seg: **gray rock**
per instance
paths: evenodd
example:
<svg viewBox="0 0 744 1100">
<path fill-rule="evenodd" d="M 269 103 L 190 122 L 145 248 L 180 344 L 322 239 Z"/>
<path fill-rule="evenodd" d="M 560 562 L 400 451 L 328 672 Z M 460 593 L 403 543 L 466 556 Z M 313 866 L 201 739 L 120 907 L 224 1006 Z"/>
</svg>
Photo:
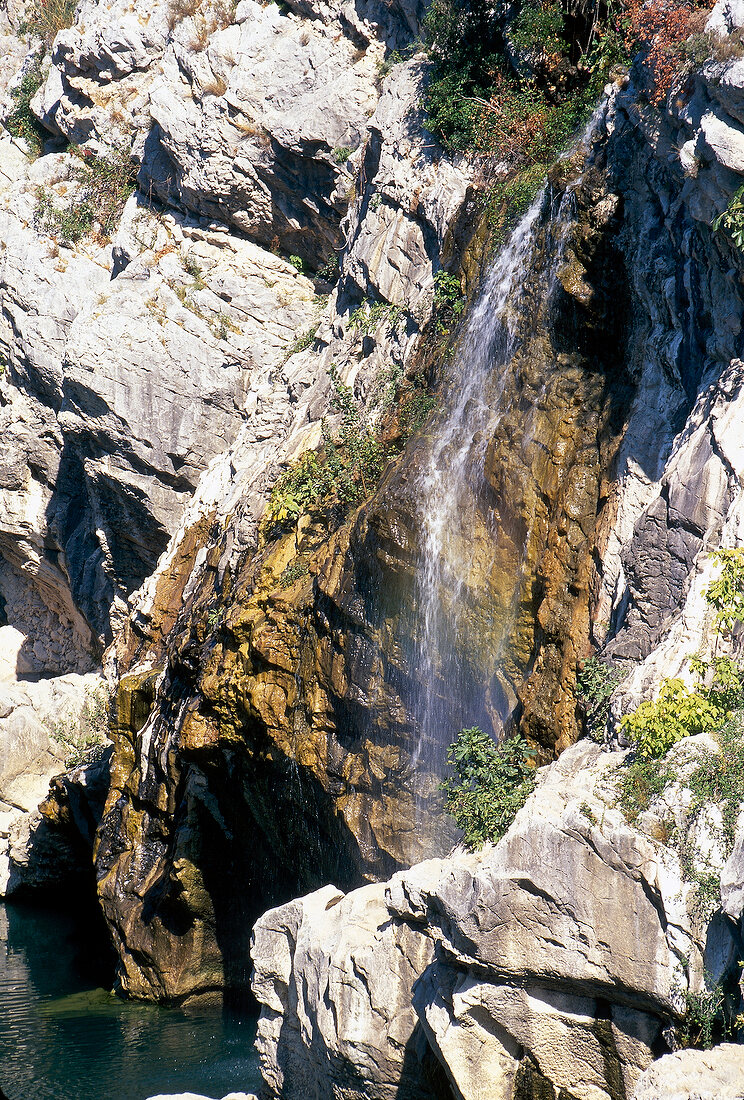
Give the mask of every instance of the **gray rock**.
<svg viewBox="0 0 744 1100">
<path fill-rule="evenodd" d="M 407 1001 L 412 1000 L 428 1043 L 439 1059 L 457 1098 L 515 1100 L 529 1079 L 582 1100 L 615 1097 L 620 1086 L 628 1096 L 654 1056 L 663 1023 L 683 1014 L 685 991 L 700 991 L 705 970 L 723 978 L 738 970 L 736 941 L 727 922 L 710 925 L 695 915 L 694 892 L 675 850 L 655 839 L 667 814 L 683 817 L 687 799 L 683 778 L 701 750 L 712 751 L 713 743 L 703 736 L 675 749 L 669 761 L 681 778 L 665 799 L 631 827 L 617 807 L 615 768 L 624 757 L 585 743 L 566 750 L 557 763 L 540 771 L 537 788 L 502 841 L 478 854 L 454 853 L 449 859 L 432 860 L 395 875 L 385 887 L 367 887 L 344 896 L 330 887 L 266 914 L 256 925 L 253 943 L 254 990 L 263 1008 L 258 1030 L 262 1072 L 273 1095 L 294 1100 L 310 1080 L 325 1096 L 378 1096 L 374 1090 L 402 1071 L 400 1046 L 416 1032 Z M 719 871 L 724 858 L 701 830 L 691 841 Z M 393 1011 L 406 1028 L 396 1042 L 389 1024 Z M 403 1062 L 421 1075 L 424 1057 Z"/>
<path fill-rule="evenodd" d="M 653 1064 L 641 1077 L 631 1100 L 741 1100 L 744 1096 L 744 1047 L 731 1044 L 724 1044 L 709 1051 L 686 1050 L 666 1055 Z"/>
</svg>

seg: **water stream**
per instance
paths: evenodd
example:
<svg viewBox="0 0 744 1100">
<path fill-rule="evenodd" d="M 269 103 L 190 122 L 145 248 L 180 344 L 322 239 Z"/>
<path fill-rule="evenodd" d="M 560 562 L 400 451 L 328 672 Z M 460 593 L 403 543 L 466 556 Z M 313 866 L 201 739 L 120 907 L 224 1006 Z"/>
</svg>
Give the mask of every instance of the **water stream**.
<svg viewBox="0 0 744 1100">
<path fill-rule="evenodd" d="M 494 503 L 485 478 L 486 451 L 503 417 L 523 417 L 522 450 L 529 444 L 535 410 L 519 410 L 519 393 L 509 368 L 514 355 L 541 319 L 534 312 L 534 294 L 525 294 L 526 284 L 539 284 L 542 303 L 548 303 L 565 253 L 565 241 L 574 213 L 573 184 L 553 206 L 547 226 L 541 213 L 550 197 L 543 193 L 537 198 L 494 263 L 456 348 L 452 386 L 444 414 L 432 425 L 428 459 L 423 465 L 417 483 L 422 555 L 417 576 L 418 651 L 416 655 L 420 689 L 417 711 L 417 740 L 411 757 L 416 776 L 443 775 L 446 750 L 458 730 L 452 726 L 453 700 L 460 700 L 460 717 L 500 736 L 513 704 L 499 689 L 498 669 L 519 602 L 523 578 L 518 570 L 511 580 L 511 611 L 498 622 L 475 623 L 467 618 L 478 597 L 470 599 L 467 592 L 476 556 L 492 554 L 493 542 L 479 546 L 476 532 L 485 532 L 491 541 L 498 538 L 494 523 Z M 478 648 L 488 650 L 483 659 L 492 683 L 485 695 L 460 655 Z M 424 779 L 416 802 L 425 802 L 432 785 Z M 484 567 L 482 560 L 474 579 L 477 586 Z"/>
</svg>

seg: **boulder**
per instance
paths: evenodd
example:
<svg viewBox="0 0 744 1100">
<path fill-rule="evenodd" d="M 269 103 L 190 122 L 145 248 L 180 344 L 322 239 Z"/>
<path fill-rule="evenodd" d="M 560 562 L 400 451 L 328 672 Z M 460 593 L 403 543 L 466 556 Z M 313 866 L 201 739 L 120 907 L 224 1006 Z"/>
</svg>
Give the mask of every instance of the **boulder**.
<svg viewBox="0 0 744 1100">
<path fill-rule="evenodd" d="M 503 839 L 483 852 L 428 861 L 395 875 L 385 887 L 369 887 L 343 896 L 330 887 L 266 914 L 256 925 L 252 948 L 255 969 L 253 989 L 263 1009 L 258 1027 L 262 1072 L 272 1095 L 288 1100 L 303 1096 L 303 1066 L 324 1096 L 362 1097 L 398 1072 L 405 1095 L 417 1085 L 405 1073 L 421 1073 L 426 1057 L 402 1058 L 401 1045 L 417 1036 L 413 1008 L 458 1100 L 544 1094 L 524 1089 L 550 1089 L 576 1100 L 604 1100 L 631 1093 L 661 1045 L 665 1027 L 684 1016 L 686 994 L 701 991 L 705 979 L 723 981 L 738 973 L 737 936 L 731 924 L 700 913 L 693 882 L 686 877 L 678 850 L 659 839 L 670 812 L 682 821 L 688 804 L 684 777 L 702 753 L 716 750 L 705 736 L 676 747 L 667 759 L 679 780 L 632 826 L 618 809 L 617 769 L 626 757 L 585 742 L 565 751 L 557 763 L 539 771 L 537 787 Z M 689 840 L 720 873 L 725 855 L 698 832 Z M 397 1037 L 389 1024 L 392 1008 L 405 1028 Z M 374 1009 L 374 989 L 383 990 L 387 1007 Z M 401 963 L 416 959 L 421 976 Z"/>
<path fill-rule="evenodd" d="M 742 1100 L 744 1096 L 744 1047 L 731 1044 L 723 1044 L 709 1051 L 685 1050 L 663 1056 L 644 1072 L 640 1078 L 632 1095 L 632 1100 Z"/>
</svg>

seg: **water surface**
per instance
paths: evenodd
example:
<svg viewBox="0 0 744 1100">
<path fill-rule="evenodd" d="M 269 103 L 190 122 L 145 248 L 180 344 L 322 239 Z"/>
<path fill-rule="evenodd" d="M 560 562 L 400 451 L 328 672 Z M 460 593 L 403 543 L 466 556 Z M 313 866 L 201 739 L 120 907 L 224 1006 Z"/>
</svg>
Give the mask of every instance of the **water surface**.
<svg viewBox="0 0 744 1100">
<path fill-rule="evenodd" d="M 182 1009 L 170 1009 L 119 1000 L 100 985 L 104 971 L 95 933 L 72 915 L 20 905 L 0 906 L 0 1084 L 9 1100 L 143 1100 L 159 1093 L 195 1092 L 218 1098 L 231 1091 L 256 1091 L 260 1080 L 254 1048 L 255 1018 L 217 1005 Z"/>
</svg>

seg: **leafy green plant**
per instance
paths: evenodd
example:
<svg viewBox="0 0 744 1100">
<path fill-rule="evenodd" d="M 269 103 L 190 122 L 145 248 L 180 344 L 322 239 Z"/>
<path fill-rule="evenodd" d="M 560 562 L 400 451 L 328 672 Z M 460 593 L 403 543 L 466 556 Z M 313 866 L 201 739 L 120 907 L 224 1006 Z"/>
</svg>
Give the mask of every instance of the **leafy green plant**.
<svg viewBox="0 0 744 1100">
<path fill-rule="evenodd" d="M 706 602 L 715 610 L 714 631 L 729 633 L 736 623 L 744 620 L 744 548 L 720 548 L 712 554 L 713 560 L 722 565 L 719 576 L 708 585 L 705 592 Z"/>
<path fill-rule="evenodd" d="M 434 293 L 433 306 L 438 332 L 442 335 L 446 334 L 450 329 L 461 317 L 464 311 L 465 301 L 461 286 L 460 278 L 456 275 L 440 270 L 434 274 Z"/>
<path fill-rule="evenodd" d="M 569 45 L 565 36 L 563 16 L 560 4 L 547 2 L 534 3 L 528 2 L 523 4 L 515 21 L 511 33 L 512 42 L 523 53 L 531 55 L 555 54 L 559 56 L 568 53 Z"/>
<path fill-rule="evenodd" d="M 385 302 L 378 302 L 371 304 L 366 298 L 351 314 L 349 320 L 349 329 L 363 336 L 372 336 L 384 321 L 393 328 L 397 324 L 403 313 L 401 307 Z"/>
<path fill-rule="evenodd" d="M 298 255 L 292 255 L 289 257 L 289 261 L 299 272 L 303 273 L 305 269 L 305 265 L 303 259 Z"/>
<path fill-rule="evenodd" d="M 674 777 L 672 769 L 664 763 L 654 758 L 634 755 L 619 768 L 617 773 L 618 791 L 618 803 L 625 817 L 631 824 L 635 823 L 640 815 L 649 809 L 653 801 L 661 795 Z"/>
<path fill-rule="evenodd" d="M 339 257 L 336 252 L 331 252 L 322 265 L 317 271 L 318 278 L 334 284 L 338 279 L 340 272 L 340 266 Z"/>
<path fill-rule="evenodd" d="M 316 322 L 311 328 L 297 336 L 293 342 L 289 346 L 286 353 L 285 361 L 293 355 L 305 350 L 313 345 L 319 325 Z"/>
<path fill-rule="evenodd" d="M 685 992 L 685 1012 L 683 1021 L 678 1031 L 678 1036 L 681 1046 L 707 1050 L 714 1046 L 714 1032 L 722 1017 L 724 1005 L 724 992 L 720 983 L 696 993 Z"/>
<path fill-rule="evenodd" d="M 391 51 L 385 59 L 377 64 L 377 75 L 380 80 L 384 78 L 391 70 L 396 65 L 402 63 L 404 59 L 401 53 L 397 49 Z"/>
<path fill-rule="evenodd" d="M 289 587 L 298 580 L 303 578 L 309 574 L 308 566 L 306 562 L 300 561 L 289 565 L 284 569 L 280 577 L 280 583 L 283 588 Z"/>
<path fill-rule="evenodd" d="M 43 82 L 40 62 L 37 60 L 24 74 L 19 85 L 11 93 L 13 107 L 4 124 L 7 130 L 14 136 L 25 140 L 33 157 L 39 156 L 44 142 L 49 135 L 30 107 L 30 103 Z"/>
<path fill-rule="evenodd" d="M 744 249 L 744 184 L 734 194 L 725 210 L 712 222 L 712 227 L 715 232 L 724 231 L 739 249 Z"/>
<path fill-rule="evenodd" d="M 110 237 L 120 217 L 127 199 L 134 189 L 136 172 L 126 151 L 115 149 L 105 156 L 97 156 L 88 150 L 78 150 L 71 147 L 79 162 L 72 168 L 71 177 L 77 185 L 70 199 L 61 207 L 50 192 L 44 188 L 37 189 L 35 219 L 37 228 L 65 244 L 72 244 L 92 233 L 97 224 L 100 228 L 100 234 L 105 238 Z"/>
<path fill-rule="evenodd" d="M 446 809 L 463 833 L 463 841 L 470 850 L 477 850 L 487 841 L 496 841 L 504 835 L 534 787 L 534 768 L 530 765 L 535 753 L 520 735 L 505 739 L 497 746 L 491 738 L 478 727 L 470 727 L 460 731 L 447 753 L 447 760 L 455 774 L 442 782 Z"/>
<path fill-rule="evenodd" d="M 345 164 L 354 151 L 354 147 L 340 146 L 333 149 L 332 154 L 332 158 L 335 164 L 340 166 Z"/>
<path fill-rule="evenodd" d="M 577 695 L 584 705 L 585 715 L 585 725 L 588 735 L 594 739 L 601 738 L 609 713 L 609 702 L 615 688 L 623 677 L 623 671 L 608 664 L 595 656 L 591 656 L 582 663 L 577 674 Z"/>
<path fill-rule="evenodd" d="M 661 756 L 680 739 L 691 734 L 713 731 L 721 727 L 734 709 L 744 706 L 744 673 L 728 655 L 718 656 L 714 653 L 713 660 L 707 662 L 696 656 L 689 659 L 691 668 L 698 678 L 697 686 L 691 690 L 679 679 L 664 679 L 658 697 L 640 704 L 636 710 L 622 719 L 621 727 L 636 745 L 641 756 Z M 707 587 L 704 594 L 707 603 L 715 612 L 713 627 L 716 650 L 720 638 L 731 633 L 735 625 L 744 619 L 744 548 L 722 548 L 712 554 L 713 560 L 722 565 L 719 574 Z"/>
<path fill-rule="evenodd" d="M 408 438 L 422 427 L 437 404 L 436 399 L 419 387 L 415 387 L 402 397 L 400 408 L 400 425 L 404 438 Z"/>
<path fill-rule="evenodd" d="M 382 474 L 389 455 L 388 449 L 367 421 L 351 389 L 340 381 L 333 365 L 329 371 L 332 384 L 331 407 L 340 414 L 340 426 L 337 433 L 333 433 L 327 424 L 323 425 L 323 446 L 320 452 L 307 452 L 297 463 L 278 478 L 272 490 L 267 509 L 267 519 L 274 524 L 293 523 L 312 506 L 330 498 L 346 505 L 351 505 L 370 495 Z"/>
<path fill-rule="evenodd" d="M 636 745 L 639 755 L 646 757 L 660 757 L 683 737 L 716 729 L 721 725 L 727 714 L 711 697 L 709 693 L 688 689 L 681 679 L 663 679 L 657 699 L 645 701 L 638 706 L 635 711 L 622 719 L 621 728 Z"/>
<path fill-rule="evenodd" d="M 80 711 L 75 715 L 71 715 L 54 722 L 51 729 L 51 737 L 62 746 L 65 752 L 64 764 L 67 769 L 72 769 L 91 763 L 100 758 L 109 738 L 109 718 L 110 696 L 103 687 L 96 690 L 88 689 Z"/>
</svg>

